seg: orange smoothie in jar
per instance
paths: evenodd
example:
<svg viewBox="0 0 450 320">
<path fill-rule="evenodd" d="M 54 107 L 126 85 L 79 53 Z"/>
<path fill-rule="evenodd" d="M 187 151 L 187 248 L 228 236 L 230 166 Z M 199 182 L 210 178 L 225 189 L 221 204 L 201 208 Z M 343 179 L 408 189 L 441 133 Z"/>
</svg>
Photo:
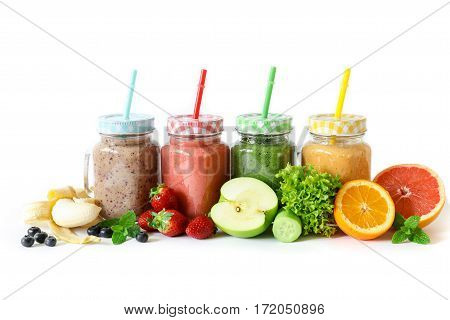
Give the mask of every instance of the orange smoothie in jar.
<svg viewBox="0 0 450 320">
<path fill-rule="evenodd" d="M 342 183 L 358 179 L 371 180 L 371 147 L 363 140 L 366 129 L 366 118 L 361 116 L 345 114 L 339 119 L 336 119 L 333 114 L 322 114 L 310 117 L 309 122 L 309 129 L 312 139 L 305 144 L 302 148 L 301 157 L 302 165 L 311 165 L 321 172 L 325 172 L 335 175 L 339 175 Z"/>
<path fill-rule="evenodd" d="M 220 188 L 229 178 L 229 157 L 230 151 L 228 146 L 221 142 L 221 134 L 223 130 L 223 117 L 211 115 L 200 115 L 198 119 L 193 119 L 191 115 L 182 115 L 168 118 L 169 143 L 161 149 L 161 158 L 162 180 L 168 187 L 173 189 L 181 205 L 181 212 L 191 219 L 200 215 L 207 215 L 212 207 L 220 199 Z"/>
</svg>

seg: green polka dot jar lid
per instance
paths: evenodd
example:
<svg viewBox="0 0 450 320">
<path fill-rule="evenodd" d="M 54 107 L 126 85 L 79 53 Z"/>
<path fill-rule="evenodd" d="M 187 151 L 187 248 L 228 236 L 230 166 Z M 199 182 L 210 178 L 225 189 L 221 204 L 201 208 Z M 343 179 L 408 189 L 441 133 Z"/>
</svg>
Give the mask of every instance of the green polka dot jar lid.
<svg viewBox="0 0 450 320">
<path fill-rule="evenodd" d="M 154 117 L 150 115 L 142 114 L 137 114 L 131 113 L 128 119 L 124 119 L 123 114 L 117 114 L 105 115 L 98 118 L 98 131 L 100 134 L 111 135 L 131 135 L 142 134 L 150 132 L 154 130 Z"/>
<path fill-rule="evenodd" d="M 238 132 L 246 134 L 259 135 L 271 135 L 284 134 L 289 133 L 292 129 L 292 117 L 288 115 L 282 114 L 275 114 L 269 113 L 267 118 L 263 118 L 260 113 L 251 113 L 237 116 L 236 124 L 236 128 Z"/>
</svg>

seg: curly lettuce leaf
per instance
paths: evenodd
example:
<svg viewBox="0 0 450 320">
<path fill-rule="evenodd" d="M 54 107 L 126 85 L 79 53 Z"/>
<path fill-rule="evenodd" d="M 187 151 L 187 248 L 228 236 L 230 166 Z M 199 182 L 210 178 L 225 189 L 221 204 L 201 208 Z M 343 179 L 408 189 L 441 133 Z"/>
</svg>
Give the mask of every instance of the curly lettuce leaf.
<svg viewBox="0 0 450 320">
<path fill-rule="evenodd" d="M 275 177 L 279 180 L 280 186 L 278 193 L 279 199 L 285 208 L 300 217 L 303 227 L 303 235 L 312 234 L 322 235 L 328 237 L 332 236 L 337 231 L 333 215 L 334 201 L 337 192 L 341 186 L 341 183 L 338 176 L 333 176 L 327 173 L 320 173 L 311 166 L 293 166 L 289 165 L 280 171 Z"/>
</svg>

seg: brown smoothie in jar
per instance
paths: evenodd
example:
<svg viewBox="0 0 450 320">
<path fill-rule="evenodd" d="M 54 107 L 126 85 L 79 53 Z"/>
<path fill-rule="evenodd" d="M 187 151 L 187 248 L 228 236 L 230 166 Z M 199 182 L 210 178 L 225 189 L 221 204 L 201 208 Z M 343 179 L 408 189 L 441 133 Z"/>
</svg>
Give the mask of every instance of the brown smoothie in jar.
<svg viewBox="0 0 450 320">
<path fill-rule="evenodd" d="M 149 209 L 149 195 L 150 189 L 156 186 L 158 182 L 158 170 L 159 148 L 157 144 L 152 142 L 149 134 L 144 134 L 140 135 L 120 136 L 112 136 L 102 135 L 101 140 L 94 148 L 93 152 L 94 172 L 95 181 L 94 190 L 95 197 L 99 200 L 103 209 L 101 213 L 105 218 L 113 218 L 121 216 L 129 210 L 134 210 L 137 215 Z"/>
</svg>

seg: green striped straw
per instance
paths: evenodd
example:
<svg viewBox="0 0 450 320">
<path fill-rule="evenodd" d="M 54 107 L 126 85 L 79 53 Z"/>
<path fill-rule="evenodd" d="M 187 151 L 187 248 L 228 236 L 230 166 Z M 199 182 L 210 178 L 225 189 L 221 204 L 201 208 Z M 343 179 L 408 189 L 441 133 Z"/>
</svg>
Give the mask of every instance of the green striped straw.
<svg viewBox="0 0 450 320">
<path fill-rule="evenodd" d="M 273 88 L 276 71 L 276 67 L 272 66 L 269 73 L 269 77 L 267 87 L 266 89 L 265 100 L 262 112 L 262 116 L 263 118 L 267 118 L 268 117 L 270 102 Z"/>
<path fill-rule="evenodd" d="M 135 85 L 136 78 L 137 74 L 137 70 L 133 70 L 131 80 L 131 84 L 130 82 L 128 97 L 127 102 L 125 106 L 124 113 L 123 115 L 125 120 L 129 120 L 130 111 L 133 97 Z"/>
</svg>

